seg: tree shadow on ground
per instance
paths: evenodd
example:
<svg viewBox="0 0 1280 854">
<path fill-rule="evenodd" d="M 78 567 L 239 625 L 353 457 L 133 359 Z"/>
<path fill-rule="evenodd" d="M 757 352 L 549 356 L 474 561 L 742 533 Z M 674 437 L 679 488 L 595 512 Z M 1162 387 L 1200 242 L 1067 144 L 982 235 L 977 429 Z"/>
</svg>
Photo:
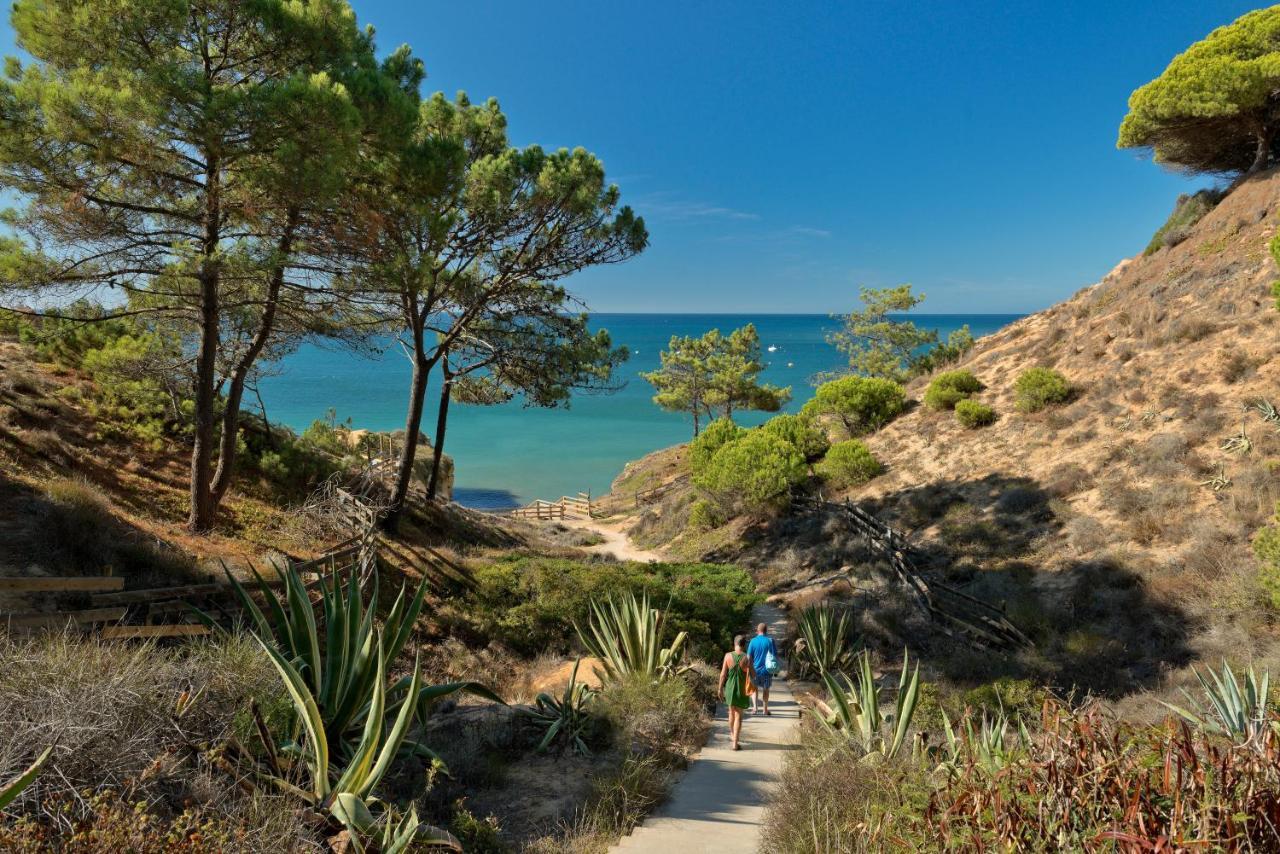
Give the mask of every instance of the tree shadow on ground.
<svg viewBox="0 0 1280 854">
<path fill-rule="evenodd" d="M 795 549 L 807 550 L 811 578 L 848 568 L 842 575 L 850 580 L 837 593 L 853 607 L 863 641 L 894 656 L 906 645 L 926 656 L 929 663 L 955 682 L 977 684 L 1004 677 L 1032 679 L 1072 691 L 1115 697 L 1152 687 L 1168 669 L 1183 667 L 1193 659 L 1189 641 L 1197 627 L 1193 618 L 1175 603 L 1154 597 L 1139 574 L 1114 557 L 1063 560 L 1060 541 L 1062 522 L 1054 512 L 1053 496 L 1032 478 L 994 475 L 978 479 L 937 481 L 857 503 L 906 535 L 913 546 L 911 558 L 928 582 L 945 584 L 1003 610 L 1008 619 L 1033 639 L 1035 650 L 1016 652 L 991 650 L 948 636 L 926 618 L 880 558 L 836 513 L 798 511 L 767 524 L 753 534 L 752 559 L 765 567 L 769 560 L 796 560 Z"/>
<path fill-rule="evenodd" d="M 191 558 L 184 551 L 113 515 L 100 492 L 86 482 L 64 481 L 52 484 L 49 491 L 41 491 L 0 473 L 0 565 L 7 566 L 6 573 L 61 576 L 109 574 L 124 577 L 129 589 L 185 583 L 200 578 Z"/>
</svg>

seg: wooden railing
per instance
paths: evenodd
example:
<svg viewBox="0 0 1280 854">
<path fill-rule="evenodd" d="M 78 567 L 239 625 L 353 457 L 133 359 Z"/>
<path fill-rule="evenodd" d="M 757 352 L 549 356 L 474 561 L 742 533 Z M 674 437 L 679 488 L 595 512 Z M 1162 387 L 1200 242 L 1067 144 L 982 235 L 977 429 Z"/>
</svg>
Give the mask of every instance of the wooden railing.
<svg viewBox="0 0 1280 854">
<path fill-rule="evenodd" d="M 525 506 L 509 511 L 510 515 L 517 518 L 540 520 L 563 520 L 569 518 L 594 518 L 595 508 L 589 492 L 580 492 L 575 496 L 563 496 L 555 502 L 537 499 Z"/>
<path fill-rule="evenodd" d="M 959 633 L 987 646 L 1030 649 L 1034 647 L 1033 641 L 1009 621 L 1001 609 L 941 582 L 925 579 L 911 558 L 914 551 L 904 535 L 849 500 L 839 503 L 827 502 L 820 499 L 801 499 L 797 503 L 815 510 L 824 510 L 838 514 L 890 568 L 898 580 L 909 590 L 920 609 L 946 633 L 953 636 Z"/>
</svg>

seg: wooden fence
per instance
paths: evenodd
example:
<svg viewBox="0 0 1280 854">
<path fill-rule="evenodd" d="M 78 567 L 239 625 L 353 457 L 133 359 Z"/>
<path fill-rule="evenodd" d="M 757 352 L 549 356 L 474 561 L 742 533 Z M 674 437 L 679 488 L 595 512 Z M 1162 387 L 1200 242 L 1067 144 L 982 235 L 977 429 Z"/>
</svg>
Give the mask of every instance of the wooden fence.
<svg viewBox="0 0 1280 854">
<path fill-rule="evenodd" d="M 820 499 L 798 499 L 796 503 L 838 514 L 866 543 L 868 548 L 884 560 L 899 581 L 905 585 L 922 611 L 946 633 L 953 636 L 958 633 L 985 645 L 1003 648 L 1034 648 L 1034 642 L 1009 621 L 1001 609 L 943 583 L 925 579 L 911 558 L 913 550 L 904 535 L 850 501 L 839 503 L 827 502 Z"/>
<path fill-rule="evenodd" d="M 509 511 L 511 516 L 518 518 L 540 520 L 589 519 L 594 518 L 595 508 L 589 492 L 580 492 L 575 496 L 563 496 L 556 501 L 535 500 L 528 505 Z"/>
</svg>

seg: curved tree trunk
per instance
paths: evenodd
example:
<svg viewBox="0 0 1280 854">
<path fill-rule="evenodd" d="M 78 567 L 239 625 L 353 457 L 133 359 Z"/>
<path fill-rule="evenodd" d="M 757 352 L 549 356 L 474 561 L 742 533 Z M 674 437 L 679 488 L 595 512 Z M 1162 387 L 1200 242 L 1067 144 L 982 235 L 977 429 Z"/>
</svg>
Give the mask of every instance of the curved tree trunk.
<svg viewBox="0 0 1280 854">
<path fill-rule="evenodd" d="M 1263 127 L 1256 133 L 1257 141 L 1256 157 L 1245 175 L 1251 175 L 1264 169 L 1269 165 L 1273 132 L 1269 127 Z"/>
<path fill-rule="evenodd" d="M 209 489 L 212 508 L 215 514 L 230 485 L 237 451 L 238 423 L 245 385 L 252 367 L 271 337 L 282 291 L 287 260 L 292 250 L 293 235 L 297 224 L 297 211 L 289 210 L 284 231 L 277 244 L 278 261 L 270 277 L 258 328 L 249 346 L 236 364 L 231 375 L 224 407 L 218 461 Z"/>
<path fill-rule="evenodd" d="M 382 522 L 385 531 L 394 532 L 403 513 L 415 461 L 426 390 L 430 372 L 434 365 L 424 357 L 422 337 L 423 333 L 415 330 L 415 345 L 408 411 L 406 418 L 404 442 L 397 468 L 396 479 L 389 506 Z"/>
<path fill-rule="evenodd" d="M 442 388 L 438 408 L 432 467 L 427 492 L 427 500 L 434 500 L 437 494 L 442 465 L 443 452 L 452 387 L 453 376 L 449 371 L 446 359 L 444 363 Z"/>
</svg>

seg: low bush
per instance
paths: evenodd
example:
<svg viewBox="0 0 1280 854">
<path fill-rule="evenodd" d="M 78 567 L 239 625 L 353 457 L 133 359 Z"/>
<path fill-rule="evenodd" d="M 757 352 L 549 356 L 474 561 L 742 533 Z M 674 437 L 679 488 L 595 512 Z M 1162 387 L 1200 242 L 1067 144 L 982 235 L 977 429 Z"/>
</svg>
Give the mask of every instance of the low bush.
<svg viewBox="0 0 1280 854">
<path fill-rule="evenodd" d="M 1115 720 L 1094 707 L 1074 712 L 1049 702 L 1038 729 L 1031 725 L 1026 739 L 1008 729 L 1002 734 L 988 726 L 956 727 L 954 740 L 944 739 L 925 762 L 914 756 L 876 764 L 859 762 L 857 751 L 833 746 L 830 739 L 811 732 L 786 762 L 781 785 L 766 817 L 765 844 L 771 852 L 919 850 L 1093 850 L 1103 843 L 1122 843 L 1118 850 L 1179 850 L 1268 851 L 1280 848 L 1280 764 L 1274 760 L 1280 729 L 1264 727 L 1254 743 L 1240 744 L 1170 720 L 1159 726 L 1138 728 Z M 1273 712 L 1268 722 L 1280 723 Z"/>
<path fill-rule="evenodd" d="M 1218 190 L 1206 189 L 1193 194 L 1181 194 L 1177 199 L 1173 210 L 1168 219 L 1154 235 L 1144 251 L 1144 255 L 1151 255 L 1161 248 L 1174 246 L 1186 239 L 1197 222 L 1215 207 L 1226 193 Z"/>
<path fill-rule="evenodd" d="M 769 433 L 756 430 L 721 447 L 701 471 L 694 473 L 694 483 L 715 497 L 724 506 L 744 513 L 758 513 L 787 506 L 790 502 L 791 489 L 805 479 L 807 470 L 804 457 L 792 444 Z"/>
<path fill-rule="evenodd" d="M 834 444 L 816 468 L 820 477 L 833 488 L 841 489 L 865 483 L 883 472 L 883 466 L 871 453 L 864 443 L 855 439 Z"/>
<path fill-rule="evenodd" d="M 1015 404 L 1018 410 L 1024 412 L 1037 412 L 1050 405 L 1064 403 L 1069 399 L 1071 390 L 1066 378 L 1057 371 L 1045 368 L 1032 368 L 1023 372 L 1015 381 Z"/>
<path fill-rule="evenodd" d="M 970 395 L 982 390 L 984 386 L 973 373 L 967 370 L 953 370 L 938 374 L 929 384 L 924 395 L 925 404 L 935 410 L 947 410 L 955 408 L 958 402 L 968 399 Z"/>
<path fill-rule="evenodd" d="M 901 385 L 886 379 L 851 376 L 824 383 L 816 389 L 814 397 L 800 410 L 803 415 L 813 418 L 828 416 L 837 418 L 851 437 L 864 435 L 880 428 L 903 412 L 906 405 L 905 393 Z"/>
<path fill-rule="evenodd" d="M 714 421 L 700 432 L 690 444 L 688 457 L 691 470 L 695 475 L 705 470 L 717 451 L 725 445 L 744 436 L 748 431 L 727 418 L 721 418 Z"/>
<path fill-rule="evenodd" d="M 825 434 L 815 426 L 810 418 L 799 415 L 783 414 L 774 417 L 758 428 L 789 443 L 801 453 L 807 462 L 812 462 L 821 458 L 831 446 Z"/>
<path fill-rule="evenodd" d="M 923 354 L 912 358 L 908 372 L 911 377 L 926 375 L 938 369 L 957 362 L 974 347 L 975 341 L 967 324 L 949 334 L 946 342 L 937 343 Z"/>
<path fill-rule="evenodd" d="M 1259 584 L 1268 597 L 1272 607 L 1280 611 L 1280 525 L 1273 524 L 1259 531 L 1252 543 L 1254 552 L 1259 561 L 1257 576 Z"/>
<path fill-rule="evenodd" d="M 723 522 L 723 515 L 719 507 L 714 502 L 700 498 L 694 501 L 689 510 L 688 525 L 692 530 L 705 532 L 720 526 Z"/>
<path fill-rule="evenodd" d="M 255 641 L 239 636 L 167 649 L 149 644 L 124 646 L 71 635 L 55 634 L 28 638 L 0 638 L 0 720 L 5 721 L 6 738 L 0 740 L 0 779 L 8 779 L 47 744 L 56 745 L 49 764 L 8 811 L 30 819 L 0 827 L 0 847 L 4 850 L 142 851 L 207 850 L 200 847 L 144 847 L 136 832 L 147 827 L 154 838 L 186 842 L 188 832 L 204 829 L 210 840 L 229 839 L 229 850 L 278 850 L 290 848 L 306 831 L 292 801 L 277 804 L 263 793 L 244 794 L 230 778 L 215 779 L 216 762 L 195 747 L 221 744 L 231 737 L 243 745 L 256 745 L 256 728 L 247 707 L 255 701 L 272 731 L 287 732 L 293 723 L 288 699 L 270 662 Z M 65 848 L 79 834 L 102 845 Z"/>
<path fill-rule="evenodd" d="M 995 422 L 997 417 L 994 409 L 988 405 L 967 399 L 958 401 L 955 406 L 956 419 L 964 426 L 971 429 L 987 426 Z"/>
<path fill-rule="evenodd" d="M 576 643 L 575 623 L 586 627 L 592 601 L 625 591 L 649 594 L 651 602 L 666 612 L 665 635 L 668 641 L 679 631 L 688 631 L 693 649 L 706 658 L 731 647 L 733 634 L 750 619 L 751 607 L 759 600 L 749 574 L 736 567 L 728 565 L 663 563 L 649 564 L 592 562 L 514 555 L 474 569 L 474 587 L 447 610 L 447 617 L 463 635 L 484 643 L 495 641 L 525 655 L 572 652 Z"/>
<path fill-rule="evenodd" d="M 703 743 L 710 723 L 701 699 L 703 693 L 692 682 L 704 678 L 696 670 L 680 677 L 660 681 L 634 676 L 610 682 L 600 696 L 599 707 L 602 714 L 610 721 L 616 746 L 645 754 L 673 750 L 693 751 Z"/>
</svg>

